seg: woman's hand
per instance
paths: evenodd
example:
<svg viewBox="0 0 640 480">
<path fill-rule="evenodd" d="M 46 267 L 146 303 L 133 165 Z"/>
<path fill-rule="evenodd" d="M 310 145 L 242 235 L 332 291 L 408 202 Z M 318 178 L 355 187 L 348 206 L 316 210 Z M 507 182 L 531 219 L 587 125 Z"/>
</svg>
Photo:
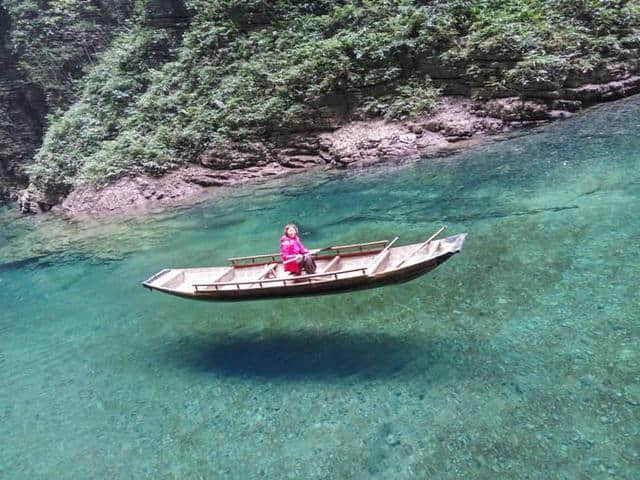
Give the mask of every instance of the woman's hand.
<svg viewBox="0 0 640 480">
<path fill-rule="evenodd" d="M 295 259 L 297 263 L 298 261 L 298 263 L 302 261 L 303 260 L 303 256 L 300 254 L 296 254 Z"/>
</svg>

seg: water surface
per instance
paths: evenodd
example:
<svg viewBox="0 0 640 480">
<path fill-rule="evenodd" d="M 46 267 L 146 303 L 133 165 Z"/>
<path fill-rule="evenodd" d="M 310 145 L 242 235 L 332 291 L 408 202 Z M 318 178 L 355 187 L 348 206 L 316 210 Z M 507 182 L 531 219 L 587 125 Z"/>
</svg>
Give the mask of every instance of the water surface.
<svg viewBox="0 0 640 480">
<path fill-rule="evenodd" d="M 640 98 L 601 107 L 585 115 L 454 156 L 349 172 L 303 175 L 277 183 L 236 189 L 231 195 L 195 207 L 124 221 L 66 223 L 52 217 L 22 218 L 5 209 L 0 218 L 0 477 L 13 479 L 144 478 L 322 479 L 485 478 L 638 478 L 640 471 L 640 351 L 639 347 L 640 219 Z M 451 233 L 469 232 L 465 250 L 428 275 L 403 286 L 325 297 L 231 304 L 200 303 L 144 291 L 138 282 L 164 267 L 222 264 L 227 257 L 275 251 L 282 224 L 298 221 L 308 247 L 401 237 L 403 243 L 421 241 L 445 223 Z"/>
</svg>

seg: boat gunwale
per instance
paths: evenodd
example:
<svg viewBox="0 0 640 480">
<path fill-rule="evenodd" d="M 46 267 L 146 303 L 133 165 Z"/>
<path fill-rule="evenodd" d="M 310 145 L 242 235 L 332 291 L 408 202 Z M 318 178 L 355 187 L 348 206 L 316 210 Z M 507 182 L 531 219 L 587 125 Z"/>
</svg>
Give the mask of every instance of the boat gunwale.
<svg viewBox="0 0 640 480">
<path fill-rule="evenodd" d="M 196 293 L 199 293 L 203 291 L 209 292 L 212 290 L 206 290 L 198 291 L 198 287 L 220 287 L 237 285 L 256 284 L 260 284 L 261 289 L 263 283 L 272 283 L 283 282 L 283 286 L 293 286 L 288 284 L 285 282 L 301 283 L 300 280 L 309 280 L 320 277 L 329 277 L 333 276 L 336 281 L 338 275 L 360 271 L 366 272 L 367 267 L 360 267 L 353 269 L 341 270 L 333 272 L 317 273 L 313 274 L 287 277 L 282 278 L 278 278 L 238 281 L 240 282 L 216 282 L 209 284 L 192 284 L 192 286 L 196 288 Z"/>
<path fill-rule="evenodd" d="M 320 255 L 313 256 L 317 260 L 331 259 L 337 256 L 343 258 L 349 258 L 357 256 L 362 256 L 373 255 L 378 253 L 382 251 L 382 249 L 374 249 L 370 250 L 366 250 L 351 252 L 343 253 L 335 252 L 330 252 L 330 254 Z M 268 262 L 256 263 L 234 264 L 231 266 L 235 269 L 253 268 L 271 263 L 283 264 L 282 260 L 279 260 L 275 262 L 266 261 Z M 266 256 L 266 258 L 271 258 L 271 256 Z"/>
<path fill-rule="evenodd" d="M 262 263 L 255 262 L 256 259 L 260 260 L 263 259 L 271 259 L 275 262 L 277 257 L 281 257 L 280 253 L 274 253 L 272 254 L 265 254 L 241 257 L 236 257 L 228 258 L 227 261 L 231 263 L 234 267 L 246 267 L 250 266 L 261 265 Z M 382 240 L 380 241 L 368 242 L 356 244 L 334 246 L 318 249 L 321 251 L 331 251 L 339 254 L 340 250 L 344 250 L 358 248 L 359 250 L 355 252 L 350 252 L 343 255 L 345 256 L 351 254 L 351 255 L 371 252 L 371 250 L 364 250 L 363 247 L 367 247 L 375 245 L 388 245 L 390 240 Z M 251 262 L 243 263 L 237 263 L 235 262 L 245 261 L 247 260 L 251 260 Z M 278 263 L 282 263 L 282 259 L 278 262 Z M 270 262 L 262 262 L 265 263 L 272 263 Z"/>
</svg>

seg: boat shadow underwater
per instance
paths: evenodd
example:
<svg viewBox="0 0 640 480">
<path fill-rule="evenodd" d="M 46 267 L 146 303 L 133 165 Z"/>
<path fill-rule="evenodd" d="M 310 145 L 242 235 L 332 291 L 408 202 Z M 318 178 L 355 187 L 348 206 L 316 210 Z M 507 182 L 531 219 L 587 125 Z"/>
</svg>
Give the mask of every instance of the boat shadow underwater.
<svg viewBox="0 0 640 480">
<path fill-rule="evenodd" d="M 486 355 L 496 355 L 480 345 L 467 345 L 442 337 L 430 339 L 410 334 L 398 335 L 345 332 L 328 332 L 300 330 L 286 333 L 263 334 L 259 336 L 247 333 L 212 338 L 192 337 L 184 338 L 171 345 L 166 353 L 168 359 L 179 367 L 201 372 L 213 373 L 225 377 L 252 377 L 295 380 L 300 379 L 330 380 L 353 376 L 368 379 L 398 377 L 418 377 L 440 381 L 472 375 L 474 362 L 487 361 Z"/>
</svg>

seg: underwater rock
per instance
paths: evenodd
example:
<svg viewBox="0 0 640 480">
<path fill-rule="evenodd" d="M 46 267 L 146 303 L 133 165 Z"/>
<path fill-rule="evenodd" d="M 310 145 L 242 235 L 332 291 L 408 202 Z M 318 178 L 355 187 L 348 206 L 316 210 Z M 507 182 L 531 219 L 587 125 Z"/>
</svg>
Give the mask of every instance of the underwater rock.
<svg viewBox="0 0 640 480">
<path fill-rule="evenodd" d="M 18 199 L 18 206 L 21 213 L 26 214 L 34 214 L 49 211 L 56 202 L 48 199 L 38 192 L 30 189 L 26 189 L 19 192 Z"/>
<path fill-rule="evenodd" d="M 584 386 L 590 386 L 592 385 L 594 381 L 594 377 L 590 374 L 587 374 L 580 377 L 580 383 Z"/>
<path fill-rule="evenodd" d="M 385 443 L 390 446 L 396 446 L 400 444 L 401 442 L 399 436 L 396 434 L 390 434 L 385 437 Z"/>
</svg>

